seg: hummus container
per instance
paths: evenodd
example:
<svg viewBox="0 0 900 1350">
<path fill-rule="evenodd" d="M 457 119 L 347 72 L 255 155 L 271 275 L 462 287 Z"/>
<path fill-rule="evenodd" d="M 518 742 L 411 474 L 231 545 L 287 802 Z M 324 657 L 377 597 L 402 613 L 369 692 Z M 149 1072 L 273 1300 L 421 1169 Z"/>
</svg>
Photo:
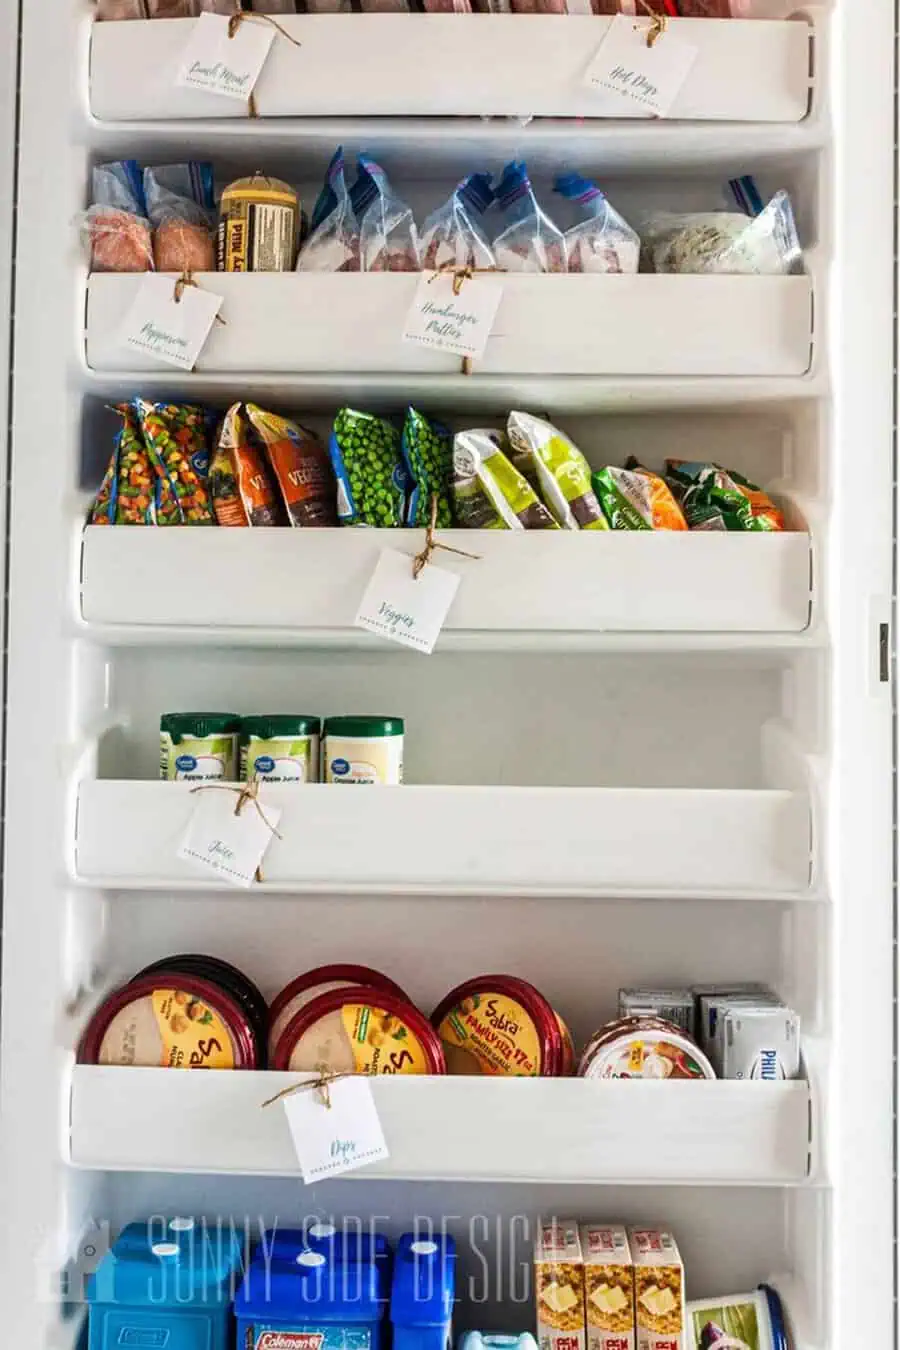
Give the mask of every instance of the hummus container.
<svg viewBox="0 0 900 1350">
<path fill-rule="evenodd" d="M 704 1080 L 716 1078 L 712 1065 L 694 1041 L 673 1024 L 652 1017 L 632 1017 L 610 1023 L 592 1038 L 582 1056 L 578 1071 L 580 1076 L 592 1078 L 627 1078 Z"/>
<path fill-rule="evenodd" d="M 398 717 L 341 716 L 326 719 L 324 726 L 323 765 L 323 778 L 326 783 L 360 785 L 400 785 L 403 780 L 404 721 Z"/>
<path fill-rule="evenodd" d="M 141 976 L 110 995 L 95 1013 L 80 1044 L 78 1058 L 81 1063 L 190 1069 L 255 1069 L 258 1063 L 252 1025 L 237 1001 L 218 985 L 197 976 L 162 972 Z"/>
<path fill-rule="evenodd" d="M 171 713 L 163 715 L 160 726 L 160 778 L 164 780 L 200 783 L 212 781 L 236 781 L 237 741 L 241 723 L 237 714 L 205 712 L 201 713 Z"/>
<path fill-rule="evenodd" d="M 269 1013 L 268 1045 L 270 1058 L 273 1058 L 280 1037 L 297 1013 L 319 995 L 340 989 L 357 986 L 387 990 L 398 1000 L 409 1003 L 406 993 L 388 977 L 364 965 L 334 964 L 319 967 L 300 975 L 279 993 L 272 1004 Z"/>
<path fill-rule="evenodd" d="M 688 1302 L 686 1306 L 685 1350 L 735 1350 L 739 1347 L 746 1347 L 750 1350 L 788 1350 L 783 1310 L 779 1294 L 769 1286 L 762 1285 L 750 1293 L 714 1297 Z"/>
<path fill-rule="evenodd" d="M 137 973 L 136 979 L 148 974 L 158 975 L 161 971 L 197 976 L 219 986 L 232 996 L 244 1011 L 251 1025 L 258 1054 L 257 1067 L 263 1067 L 261 1048 L 265 1046 L 268 1021 L 268 1006 L 260 990 L 243 972 L 223 960 L 205 955 L 182 953 L 152 963 Z"/>
<path fill-rule="evenodd" d="M 282 714 L 243 718 L 240 739 L 240 781 L 315 783 L 319 781 L 321 720 L 317 717 Z"/>
<path fill-rule="evenodd" d="M 283 1071 L 320 1073 L 409 1074 L 443 1074 L 446 1070 L 440 1042 L 432 1027 L 412 1005 L 384 989 L 362 986 L 351 986 L 319 995 L 298 1012 L 279 1038 L 271 1067 Z"/>
<path fill-rule="evenodd" d="M 466 1075 L 559 1076 L 564 1064 L 563 1036 L 557 1015 L 539 992 L 525 981 L 502 975 L 486 975 L 468 981 L 454 989 L 433 1012 L 431 1019 L 443 1045 L 448 1073 Z"/>
</svg>

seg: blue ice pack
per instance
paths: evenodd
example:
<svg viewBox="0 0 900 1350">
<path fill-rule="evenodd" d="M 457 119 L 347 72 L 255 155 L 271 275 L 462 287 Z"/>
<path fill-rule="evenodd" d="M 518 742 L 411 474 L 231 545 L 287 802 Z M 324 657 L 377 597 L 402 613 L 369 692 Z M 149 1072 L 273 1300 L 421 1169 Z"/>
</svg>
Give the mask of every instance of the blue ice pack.
<svg viewBox="0 0 900 1350">
<path fill-rule="evenodd" d="M 241 1265 L 241 1243 L 231 1230 L 210 1229 L 187 1218 L 169 1219 L 130 1224 L 111 1247 L 88 1282 L 89 1324 L 88 1350 L 120 1350 L 121 1346 L 141 1350 L 229 1350 L 232 1300 Z"/>
<path fill-rule="evenodd" d="M 424 1238 L 414 1233 L 402 1235 L 396 1250 L 391 1299 L 390 1315 L 393 1331 L 393 1350 L 447 1350 L 452 1342 L 451 1327 L 455 1288 L 456 1253 L 454 1240 L 448 1235 L 432 1238 Z"/>
<path fill-rule="evenodd" d="M 247 1272 L 234 1304 L 240 1350 L 381 1350 L 383 1319 L 387 1304 L 387 1276 L 383 1265 L 374 1260 L 345 1261 L 307 1246 L 293 1257 L 265 1255 L 260 1247 Z"/>
</svg>

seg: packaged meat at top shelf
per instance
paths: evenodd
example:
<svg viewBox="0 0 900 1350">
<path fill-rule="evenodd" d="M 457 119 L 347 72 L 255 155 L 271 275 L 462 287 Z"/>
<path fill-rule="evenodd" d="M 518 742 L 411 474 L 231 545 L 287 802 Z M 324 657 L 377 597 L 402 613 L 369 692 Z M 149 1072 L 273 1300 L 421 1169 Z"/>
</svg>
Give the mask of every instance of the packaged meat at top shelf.
<svg viewBox="0 0 900 1350">
<path fill-rule="evenodd" d="M 100 20 L 123 20 L 191 18 L 205 12 L 229 16 L 241 11 L 269 15 L 283 15 L 323 13 L 446 12 L 458 13 L 581 14 L 638 16 L 644 12 L 638 0 L 96 0 L 96 17 Z M 665 17 L 725 19 L 785 18 L 790 7 L 779 0 L 658 0 L 648 10 Z"/>
<path fill-rule="evenodd" d="M 257 0 L 238 17 L 270 26 L 271 48 L 253 90 L 254 131 L 265 136 L 266 119 L 329 116 L 578 118 L 625 122 L 651 117 L 653 109 L 605 84 L 594 61 L 620 15 L 616 42 L 628 41 L 631 28 L 669 34 L 693 48 L 691 66 L 672 99 L 658 109 L 674 121 L 809 124 L 813 140 L 819 133 L 811 60 L 815 13 L 799 15 L 783 0 L 611 0 Z M 233 0 L 100 0 L 99 18 L 127 18 L 138 22 L 90 25 L 90 105 L 96 119 L 117 122 L 247 119 L 248 103 L 175 82 L 199 13 L 235 15 Z M 338 69 L 354 71 L 352 81 L 333 77 Z"/>
</svg>

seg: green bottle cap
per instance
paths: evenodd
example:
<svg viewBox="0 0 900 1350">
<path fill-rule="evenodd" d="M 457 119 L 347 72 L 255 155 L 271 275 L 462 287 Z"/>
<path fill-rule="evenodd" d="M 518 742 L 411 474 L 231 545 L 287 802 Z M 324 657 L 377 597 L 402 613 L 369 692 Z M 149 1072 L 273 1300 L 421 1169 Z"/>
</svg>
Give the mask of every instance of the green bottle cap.
<svg viewBox="0 0 900 1350">
<path fill-rule="evenodd" d="M 173 743 L 179 743 L 183 739 L 203 739 L 211 736 L 232 734 L 240 731 L 241 719 L 237 714 L 218 712 L 198 712 L 194 713 L 169 713 L 162 716 L 160 726 L 161 733 L 169 735 Z"/>
<path fill-rule="evenodd" d="M 404 732 L 404 719 L 395 717 L 361 716 L 340 716 L 327 718 L 324 724 L 325 735 L 341 736 L 359 738 L 402 736 Z"/>
<path fill-rule="evenodd" d="M 246 717 L 241 720 L 241 732 L 244 739 L 255 737 L 263 740 L 292 737 L 318 736 L 321 731 L 321 718 L 312 716 L 295 714 L 266 714 Z"/>
</svg>

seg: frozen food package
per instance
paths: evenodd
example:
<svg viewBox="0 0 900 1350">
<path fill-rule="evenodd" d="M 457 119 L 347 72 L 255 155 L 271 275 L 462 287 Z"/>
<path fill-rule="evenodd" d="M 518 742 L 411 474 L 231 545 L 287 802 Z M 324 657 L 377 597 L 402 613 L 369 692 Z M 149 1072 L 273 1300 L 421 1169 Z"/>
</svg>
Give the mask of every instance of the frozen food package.
<svg viewBox="0 0 900 1350">
<path fill-rule="evenodd" d="M 405 525 L 410 484 L 408 473 L 402 457 L 400 432 L 390 422 L 371 414 L 344 407 L 336 416 L 329 443 L 329 452 L 337 483 L 337 506 L 339 523 L 343 525 L 381 527 L 399 527 Z"/>
<path fill-rule="evenodd" d="M 370 156 L 359 155 L 359 179 L 353 190 L 352 202 L 359 221 L 361 270 L 369 272 L 399 271 L 404 273 L 421 269 L 418 233 L 412 211 L 392 190 L 385 172 Z"/>
<path fill-rule="evenodd" d="M 327 451 L 315 434 L 295 422 L 263 409 L 252 403 L 246 403 L 246 409 L 251 429 L 264 449 L 285 506 L 290 525 L 301 527 L 327 527 L 337 525 L 336 486 Z"/>
<path fill-rule="evenodd" d="M 217 270 L 228 272 L 278 272 L 294 270 L 301 217 L 299 195 L 289 183 L 260 173 L 231 182 L 223 191 L 220 202 L 217 241 Z"/>
<path fill-rule="evenodd" d="M 136 398 L 134 403 L 141 434 L 159 485 L 156 496 L 156 516 L 158 525 L 212 525 L 214 521 L 208 481 L 209 463 L 205 410 L 200 406 L 158 403 Z"/>
<path fill-rule="evenodd" d="M 91 270 L 106 272 L 140 272 L 154 269 L 151 236 L 140 166 L 134 161 L 121 161 L 95 166 L 92 173 L 92 203 L 85 216 L 85 232 L 91 245 Z"/>
<path fill-rule="evenodd" d="M 422 8 L 427 12 L 471 13 L 473 8 L 471 0 L 422 0 Z"/>
<path fill-rule="evenodd" d="M 640 259 L 640 241 L 638 235 L 614 209 L 606 197 L 594 183 L 575 173 L 557 175 L 553 190 L 566 200 L 576 203 L 584 218 L 564 233 L 568 271 L 583 273 L 637 273 Z"/>
<path fill-rule="evenodd" d="M 143 176 L 144 197 L 153 232 L 154 261 L 157 270 L 184 273 L 215 270 L 215 235 L 216 221 L 212 164 L 203 162 L 188 163 L 145 168 Z"/>
<path fill-rule="evenodd" d="M 720 211 L 682 215 L 661 212 L 649 218 L 642 228 L 642 263 L 646 270 L 658 272 L 707 273 L 742 275 L 788 275 L 802 270 L 802 256 L 791 203 L 786 191 L 778 191 L 757 215 L 748 215 L 742 211 Z"/>
<path fill-rule="evenodd" d="M 539 499 L 526 479 L 515 467 L 506 453 L 508 443 L 504 432 L 491 429 L 474 429 L 458 433 L 454 438 L 451 492 L 457 524 L 463 528 L 504 529 L 558 528 L 551 514 Z"/>
<path fill-rule="evenodd" d="M 426 527 L 431 524 L 433 502 L 436 497 L 436 516 L 435 523 L 438 528 L 449 528 L 453 523 L 449 491 L 452 468 L 453 437 L 449 429 L 439 422 L 410 407 L 405 416 L 401 440 L 401 451 L 412 486 L 408 497 L 406 523 L 410 526 Z"/>
<path fill-rule="evenodd" d="M 217 439 L 209 470 L 209 481 L 214 513 L 218 525 L 229 527 L 266 527 L 287 524 L 285 514 L 263 452 L 250 437 L 247 416 L 242 405 L 236 402 L 225 414 Z"/>
<path fill-rule="evenodd" d="M 151 525 L 155 523 L 155 474 L 142 438 L 136 410 L 131 404 L 121 404 L 114 409 L 122 417 L 122 426 L 116 434 L 113 453 L 89 516 L 89 525 Z"/>
<path fill-rule="evenodd" d="M 785 529 L 784 514 L 763 490 L 733 470 L 726 470 L 715 464 L 667 459 L 665 467 L 666 482 L 672 490 L 691 529 L 746 531 L 780 531 Z"/>
<path fill-rule="evenodd" d="M 583 454 L 565 435 L 549 422 L 527 413 L 514 411 L 509 414 L 507 432 L 517 468 L 529 467 L 536 477 L 541 496 L 558 524 L 565 529 L 610 529 L 601 509 L 591 483 L 591 470 Z"/>
<path fill-rule="evenodd" d="M 538 204 L 524 163 L 512 161 L 506 166 L 496 191 L 496 202 L 504 217 L 503 227 L 494 240 L 494 251 L 498 268 L 508 271 L 547 272 L 563 272 L 567 270 L 564 236 Z"/>
<path fill-rule="evenodd" d="M 360 271 L 360 239 L 359 228 L 346 182 L 343 148 L 339 146 L 328 167 L 325 182 L 314 207 L 309 236 L 300 251 L 296 271 L 343 272 Z"/>
<path fill-rule="evenodd" d="M 638 466 L 626 468 L 607 466 L 593 473 L 592 484 L 604 514 L 611 528 L 615 530 L 647 530 L 661 529 L 685 531 L 688 527 L 683 514 L 670 488 L 662 477 Z"/>
<path fill-rule="evenodd" d="M 473 173 L 460 182 L 449 199 L 426 219 L 421 235 L 420 243 L 422 266 L 426 269 L 439 269 L 446 266 L 481 268 L 493 268 L 496 262 L 493 251 L 484 231 L 483 222 L 484 214 L 493 201 L 492 177 L 486 173 Z"/>
</svg>

